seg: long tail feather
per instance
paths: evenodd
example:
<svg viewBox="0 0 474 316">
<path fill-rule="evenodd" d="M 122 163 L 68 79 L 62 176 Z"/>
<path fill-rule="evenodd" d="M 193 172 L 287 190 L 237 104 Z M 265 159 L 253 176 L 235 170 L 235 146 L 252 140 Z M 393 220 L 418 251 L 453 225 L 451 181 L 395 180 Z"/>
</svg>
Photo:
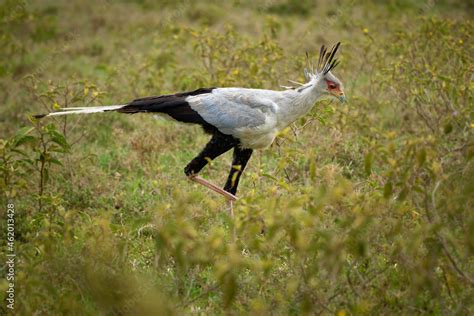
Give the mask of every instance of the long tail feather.
<svg viewBox="0 0 474 316">
<path fill-rule="evenodd" d="M 34 115 L 34 117 L 38 119 L 50 116 L 55 116 L 75 114 L 87 114 L 104 112 L 111 111 L 115 111 L 125 106 L 126 105 L 111 105 L 109 106 L 86 107 L 80 107 L 62 108 L 55 112 L 48 113 L 46 114 Z"/>
</svg>

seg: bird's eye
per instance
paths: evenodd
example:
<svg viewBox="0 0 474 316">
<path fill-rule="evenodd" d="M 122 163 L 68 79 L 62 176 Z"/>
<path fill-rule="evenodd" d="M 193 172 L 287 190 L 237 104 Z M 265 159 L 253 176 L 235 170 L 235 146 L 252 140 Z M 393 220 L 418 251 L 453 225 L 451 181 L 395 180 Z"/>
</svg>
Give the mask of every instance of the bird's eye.
<svg viewBox="0 0 474 316">
<path fill-rule="evenodd" d="M 331 89 L 335 89 L 337 88 L 337 84 L 331 81 L 327 81 L 328 88 Z"/>
</svg>

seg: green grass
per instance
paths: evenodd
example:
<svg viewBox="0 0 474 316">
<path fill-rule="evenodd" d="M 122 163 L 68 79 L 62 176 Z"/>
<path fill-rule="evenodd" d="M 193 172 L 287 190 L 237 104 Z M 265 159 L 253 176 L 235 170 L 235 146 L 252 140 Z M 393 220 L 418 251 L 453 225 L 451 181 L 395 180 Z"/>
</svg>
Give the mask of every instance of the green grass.
<svg viewBox="0 0 474 316">
<path fill-rule="evenodd" d="M 240 314 L 335 314 L 339 315 L 392 314 L 468 315 L 473 313 L 474 251 L 474 142 L 472 6 L 462 1 L 339 1 L 202 1 L 101 1 L 89 5 L 78 1 L 6 2 L 0 3 L 0 132 L 1 205 L 14 201 L 16 244 L 15 314 L 81 315 Z M 202 148 L 209 138 L 200 128 L 142 115 L 103 114 L 37 122 L 27 117 L 57 106 L 121 104 L 134 98 L 210 86 L 239 86 L 277 89 L 289 79 L 303 80 L 305 50 L 315 56 L 321 44 L 330 44 L 341 40 L 340 65 L 334 72 L 344 83 L 348 102 L 320 101 L 309 114 L 281 133 L 271 148 L 254 153 L 240 184 L 239 201 L 234 204 L 235 219 L 228 218 L 225 200 L 184 177 L 183 168 Z M 219 184 L 224 184 L 232 156 L 228 152 L 202 171 L 203 176 Z M 0 230 L 6 232 L 6 209 L 2 206 Z M 0 288 L 3 300 L 8 283 L 2 278 Z M 1 313 L 13 313 L 2 303 Z M 6 239 L 1 238 L 1 249 L 6 249 Z M 231 240 L 234 228 L 238 239 Z M 46 171 L 40 176 L 41 162 Z"/>
</svg>

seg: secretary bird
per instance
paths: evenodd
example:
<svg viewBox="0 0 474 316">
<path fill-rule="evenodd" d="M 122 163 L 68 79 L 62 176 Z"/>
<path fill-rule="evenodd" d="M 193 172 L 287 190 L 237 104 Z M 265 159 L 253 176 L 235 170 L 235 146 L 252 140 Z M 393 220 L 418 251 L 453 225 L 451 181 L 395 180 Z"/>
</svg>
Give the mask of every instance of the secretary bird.
<svg viewBox="0 0 474 316">
<path fill-rule="evenodd" d="M 180 122 L 198 124 L 202 126 L 205 131 L 213 136 L 203 150 L 185 167 L 184 172 L 189 179 L 204 185 L 227 198 L 232 206 L 232 201 L 236 200 L 236 194 L 241 174 L 250 158 L 254 149 L 261 149 L 270 146 L 279 132 L 304 115 L 313 107 L 317 100 L 329 96 L 334 96 L 344 103 L 345 97 L 341 81 L 330 72 L 339 64 L 334 57 L 340 45 L 338 42 L 329 52 L 323 44 L 321 48 L 316 70 L 310 61 L 307 53 L 307 67 L 304 71 L 307 82 L 296 88 L 285 87 L 282 91 L 242 88 L 200 88 L 195 91 L 149 97 L 137 99 L 125 105 L 118 105 L 91 107 L 63 108 L 55 112 L 33 116 L 38 119 L 45 117 L 75 114 L 83 114 L 103 112 L 115 112 L 131 114 L 138 113 L 153 113 L 164 114 Z M 209 162 L 233 148 L 233 162 L 223 190 L 197 175 Z"/>
</svg>

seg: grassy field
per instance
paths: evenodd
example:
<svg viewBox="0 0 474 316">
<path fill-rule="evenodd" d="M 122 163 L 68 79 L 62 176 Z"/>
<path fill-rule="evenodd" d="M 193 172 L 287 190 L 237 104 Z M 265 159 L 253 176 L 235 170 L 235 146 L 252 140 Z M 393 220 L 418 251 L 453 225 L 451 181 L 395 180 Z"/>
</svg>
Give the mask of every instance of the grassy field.
<svg viewBox="0 0 474 316">
<path fill-rule="evenodd" d="M 473 20 L 474 6 L 463 0 L 414 1 L 348 1 L 268 0 L 202 1 L 100 0 L 95 2 L 71 1 L 6 1 L 0 1 L 0 159 L 2 276 L 0 280 L 1 314 L 32 315 L 164 315 L 168 314 L 341 315 L 472 315 L 474 311 L 474 147 Z M 321 44 L 329 45 L 342 41 L 336 74 L 344 83 L 348 102 L 319 101 L 308 115 L 284 130 L 271 147 L 253 155 L 242 179 L 234 219 L 228 217 L 225 199 L 186 179 L 182 168 L 199 152 L 209 138 L 200 128 L 142 115 L 104 114 L 37 121 L 30 116 L 60 107 L 119 104 L 140 97 L 214 86 L 236 86 L 277 89 L 289 79 L 302 81 L 306 50 L 315 58 Z M 223 185 L 232 158 L 229 153 L 214 161 L 201 175 Z M 14 206 L 14 249 L 7 238 Z M 15 254 L 14 279 L 9 278 L 8 255 Z"/>
</svg>

